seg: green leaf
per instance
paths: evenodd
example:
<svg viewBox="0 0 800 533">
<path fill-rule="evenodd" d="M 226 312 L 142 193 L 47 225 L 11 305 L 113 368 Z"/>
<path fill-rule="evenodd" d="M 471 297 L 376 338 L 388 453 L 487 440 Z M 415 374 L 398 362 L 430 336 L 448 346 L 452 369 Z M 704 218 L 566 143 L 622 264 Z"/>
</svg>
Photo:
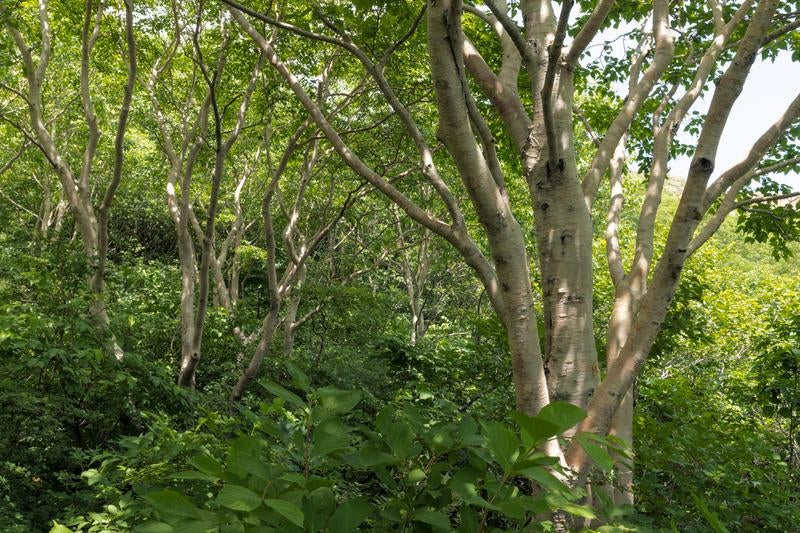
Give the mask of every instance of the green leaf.
<svg viewBox="0 0 800 533">
<path fill-rule="evenodd" d="M 272 394 L 283 399 L 287 402 L 301 408 L 306 407 L 306 404 L 300 397 L 286 389 L 280 385 L 271 381 L 265 380 L 258 382 Z"/>
<path fill-rule="evenodd" d="M 259 507 L 262 501 L 259 495 L 247 488 L 238 485 L 226 484 L 219 493 L 216 500 L 218 504 L 233 510 L 249 512 Z"/>
<path fill-rule="evenodd" d="M 322 422 L 314 429 L 312 439 L 314 456 L 321 457 L 329 454 L 335 451 L 348 447 L 350 443 L 350 438 L 349 429 L 338 418 L 329 418 Z"/>
<path fill-rule="evenodd" d="M 503 468 L 506 473 L 510 472 L 513 464 L 517 459 L 519 455 L 519 449 L 520 443 L 515 433 L 505 425 L 499 422 L 490 421 L 482 423 L 488 447 L 495 459 Z"/>
<path fill-rule="evenodd" d="M 511 416 L 515 420 L 522 430 L 523 443 L 528 450 L 537 448 L 549 439 L 558 435 L 558 427 L 554 424 L 550 422 L 536 417 L 532 417 L 523 413 L 517 412 L 512 412 Z"/>
<path fill-rule="evenodd" d="M 497 505 L 500 511 L 507 516 L 514 519 L 521 519 L 524 517 L 528 507 L 522 503 L 522 498 L 513 498 L 508 500 L 497 502 Z"/>
<path fill-rule="evenodd" d="M 555 494 L 549 494 L 544 497 L 552 509 L 561 509 L 573 515 L 585 518 L 595 518 L 596 516 L 591 507 L 579 505 L 569 501 L 562 496 Z"/>
<path fill-rule="evenodd" d="M 567 502 L 565 502 L 558 505 L 558 509 L 559 508 L 573 515 L 578 516 L 583 518 L 592 519 L 596 518 L 594 511 L 590 507 Z"/>
<path fill-rule="evenodd" d="M 307 375 L 298 368 L 294 363 L 287 361 L 285 364 L 286 369 L 293 379 L 292 381 L 295 386 L 299 388 L 305 392 L 309 392 L 311 388 L 310 380 Z"/>
<path fill-rule="evenodd" d="M 244 435 L 233 441 L 230 446 L 230 455 L 236 455 L 255 456 L 259 455 L 264 445 L 262 440 L 254 436 Z M 218 467 L 222 472 L 222 467 L 217 462 Z"/>
<path fill-rule="evenodd" d="M 49 533 L 73 533 L 72 530 L 65 526 L 57 523 L 55 521 L 53 526 L 49 531 Z"/>
<path fill-rule="evenodd" d="M 342 390 L 332 387 L 325 387 L 316 389 L 316 393 L 320 400 L 322 408 L 331 415 L 343 414 L 352 410 L 358 403 L 361 399 L 361 393 L 358 391 L 346 390 Z"/>
<path fill-rule="evenodd" d="M 465 503 L 478 506 L 486 509 L 497 510 L 497 507 L 491 504 L 478 494 L 477 486 L 481 473 L 473 467 L 465 467 L 456 472 L 450 480 L 449 485 L 453 492 L 461 498 Z"/>
<path fill-rule="evenodd" d="M 143 498 L 148 501 L 156 511 L 163 514 L 193 518 L 199 517 L 199 511 L 195 505 L 187 498 L 176 491 L 169 489 L 148 493 Z"/>
<path fill-rule="evenodd" d="M 219 521 L 211 519 L 203 519 L 201 520 L 184 520 L 180 522 L 173 527 L 173 533 L 192 533 L 205 532 L 210 530 L 215 532 L 219 526 Z"/>
<path fill-rule="evenodd" d="M 478 516 L 475 510 L 468 506 L 463 506 L 459 514 L 460 520 L 460 530 L 466 533 L 477 533 L 479 525 Z"/>
<path fill-rule="evenodd" d="M 400 459 L 406 459 L 410 452 L 414 437 L 412 428 L 403 420 L 394 421 L 393 416 L 393 410 L 389 407 L 385 407 L 378 415 L 376 419 L 376 427 L 394 454 Z"/>
<path fill-rule="evenodd" d="M 348 533 L 355 530 L 368 517 L 372 510 L 372 505 L 364 498 L 358 498 L 346 502 L 339 506 L 333 514 L 328 524 L 329 531 L 337 533 Z"/>
<path fill-rule="evenodd" d="M 264 502 L 267 506 L 271 508 L 295 525 L 302 528 L 304 523 L 304 515 L 301 509 L 296 505 L 287 501 L 275 499 L 265 499 Z"/>
<path fill-rule="evenodd" d="M 134 530 L 135 533 L 174 533 L 173 527 L 166 523 L 158 521 L 149 521 L 135 527 Z"/>
<path fill-rule="evenodd" d="M 322 487 L 313 491 L 303 499 L 303 510 L 305 517 L 305 530 L 314 533 L 323 529 L 334 510 L 336 504 L 334 495 L 331 489 L 327 487 Z"/>
<path fill-rule="evenodd" d="M 397 460 L 393 455 L 382 451 L 371 446 L 367 446 L 353 453 L 346 455 L 344 459 L 349 464 L 358 468 L 370 468 L 376 466 L 395 463 Z"/>
<path fill-rule="evenodd" d="M 575 438 L 590 458 L 596 463 L 599 468 L 605 472 L 609 472 L 613 469 L 614 461 L 610 454 L 596 442 L 596 435 L 585 433 L 579 433 Z"/>
<path fill-rule="evenodd" d="M 558 427 L 558 432 L 561 433 L 573 427 L 585 419 L 586 413 L 578 407 L 572 404 L 564 402 L 551 402 L 542 409 L 536 417 L 552 423 Z"/>
<path fill-rule="evenodd" d="M 198 455 L 190 460 L 189 463 L 199 471 L 215 478 L 220 478 L 224 471 L 222 465 L 214 458 L 208 455 Z"/>
<path fill-rule="evenodd" d="M 568 493 L 569 491 L 568 487 L 545 468 L 541 467 L 531 467 L 520 470 L 518 473 L 534 481 L 542 487 L 550 491 L 557 493 Z"/>
<path fill-rule="evenodd" d="M 217 479 L 204 473 L 196 471 L 182 471 L 176 473 L 169 476 L 170 479 L 189 479 L 209 481 L 213 481 Z"/>
<path fill-rule="evenodd" d="M 583 420 L 586 416 L 585 412 L 576 406 L 565 402 L 552 402 L 542 408 L 538 415 L 532 417 L 515 411 L 512 416 L 524 432 L 528 434 L 531 439 L 531 445 L 535 447 L 552 437 L 556 436 L 573 427 Z"/>
<path fill-rule="evenodd" d="M 520 472 L 527 468 L 535 466 L 552 466 L 558 464 L 558 458 L 556 457 L 550 456 L 541 452 L 535 452 L 529 455 L 521 457 L 514 465 L 514 472 Z"/>
<path fill-rule="evenodd" d="M 448 531 L 450 530 L 450 521 L 448 516 L 443 512 L 431 510 L 417 510 L 414 514 L 414 520 L 428 524 L 436 528 Z"/>
</svg>

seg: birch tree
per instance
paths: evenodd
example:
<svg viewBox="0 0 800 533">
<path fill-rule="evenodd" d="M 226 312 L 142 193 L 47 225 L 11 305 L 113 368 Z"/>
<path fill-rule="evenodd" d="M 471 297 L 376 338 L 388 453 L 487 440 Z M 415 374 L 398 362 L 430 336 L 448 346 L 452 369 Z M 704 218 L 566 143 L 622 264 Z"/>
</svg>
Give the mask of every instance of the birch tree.
<svg viewBox="0 0 800 533">
<path fill-rule="evenodd" d="M 216 220 L 223 182 L 230 160 L 229 155 L 246 124 L 250 104 L 261 77 L 264 56 L 256 58 L 242 92 L 231 130 L 225 131 L 225 111 L 239 96 L 226 103 L 221 95 L 225 76 L 231 76 L 226 66 L 231 38 L 227 22 L 222 17 L 210 30 L 218 31 L 219 39 L 216 49 L 206 51 L 200 43 L 205 22 L 203 2 L 196 6 L 193 20 L 189 25 L 181 20 L 181 7 L 174 1 L 171 13 L 173 28 L 172 39 L 152 67 L 147 85 L 159 137 L 169 165 L 166 180 L 167 205 L 176 229 L 181 275 L 181 301 L 180 305 L 181 351 L 178 384 L 188 387 L 194 387 L 197 366 L 201 358 L 203 334 L 213 282 L 214 296 L 222 307 L 232 313 L 231 295 L 226 284 L 222 267 L 233 242 L 241 239 L 244 223 L 241 207 L 241 191 L 261 155 L 258 150 L 253 156 L 252 165 L 239 176 L 234 193 L 236 220 L 218 255 L 216 249 Z M 192 192 L 198 166 L 203 171 L 202 151 L 209 145 L 214 149 L 209 172 L 211 176 L 205 224 L 201 223 L 194 211 L 195 198 Z M 179 52 L 187 52 L 194 65 L 183 97 L 177 96 L 173 84 L 159 96 L 158 86 L 166 69 L 171 68 Z M 176 128 L 169 122 L 163 101 L 181 101 L 180 108 L 171 110 L 178 119 Z M 195 244 L 195 237 L 201 251 L 198 255 Z M 212 53 L 215 60 L 206 59 Z"/>
<path fill-rule="evenodd" d="M 123 351 L 109 331 L 109 320 L 105 298 L 105 276 L 109 244 L 108 226 L 110 210 L 117 191 L 122 181 L 124 154 L 124 139 L 134 91 L 137 69 L 133 6 L 133 1 L 123 1 L 125 46 L 121 53 L 128 72 L 115 128 L 111 175 L 109 180 L 99 180 L 95 167 L 98 147 L 102 135 L 93 99 L 91 84 L 93 51 L 100 36 L 103 23 L 115 19 L 107 14 L 108 7 L 104 1 L 87 0 L 84 4 L 80 43 L 80 100 L 87 131 L 81 162 L 69 161 L 47 126 L 56 119 L 47 117 L 48 109 L 47 90 L 56 80 L 47 74 L 54 51 L 49 1 L 40 0 L 37 9 L 38 37 L 33 45 L 29 44 L 30 38 L 21 28 L 27 27 L 24 9 L 18 9 L 7 2 L 0 3 L 0 17 L 6 34 L 13 42 L 19 56 L 24 82 L 20 89 L 3 82 L 3 89 L 12 93 L 26 103 L 28 115 L 27 125 L 19 125 L 20 133 L 39 149 L 59 179 L 63 194 L 75 219 L 92 272 L 87 283 L 94 299 L 90 309 L 90 315 L 100 329 L 111 337 L 107 350 L 119 359 L 123 358 Z M 42 217 L 50 218 L 49 209 L 43 210 Z"/>
<path fill-rule="evenodd" d="M 721 171 L 714 167 L 721 137 L 755 58 L 798 27 L 796 14 L 776 0 L 672 3 L 662 0 L 631 7 L 609 0 L 581 3 L 573 14 L 573 1 L 525 0 L 517 3 L 489 0 L 478 6 L 456 0 L 431 0 L 424 6 L 362 2 L 313 4 L 276 14 L 233 0 L 221 0 L 280 76 L 337 153 L 350 168 L 418 224 L 451 244 L 476 274 L 507 333 L 518 411 L 533 415 L 552 401 L 567 401 L 586 410 L 587 418 L 565 437 L 580 433 L 615 434 L 630 443 L 631 387 L 645 363 L 668 310 L 686 260 L 711 236 L 726 215 L 743 205 L 737 195 L 761 175 L 797 164 L 791 156 L 766 167 L 762 162 L 780 146 L 796 155 L 797 144 L 785 142 L 800 116 L 800 94 L 763 133 L 738 164 Z M 388 181 L 344 139 L 309 93 L 291 50 L 281 50 L 254 26 L 255 22 L 325 47 L 342 49 L 361 67 L 416 149 L 418 174 L 435 190 L 439 206 L 425 209 L 413 201 L 401 183 Z M 585 82 L 581 61 L 603 28 L 623 20 L 639 22 L 641 43 L 626 57 L 628 95 L 617 101 L 613 118 L 595 136 L 590 163 L 579 166 L 575 134 L 591 125 L 574 105 Z M 676 138 L 702 94 L 711 102 L 700 122 L 690 168 L 661 253 L 654 253 L 657 218 L 670 161 L 679 144 Z M 399 64 L 391 60 L 400 48 L 421 42 L 423 29 L 430 87 L 435 97 L 435 138 L 424 114 L 413 112 L 396 89 Z M 593 226 L 605 222 L 607 265 L 616 293 L 612 316 L 605 328 L 608 339 L 605 370 L 601 373 L 594 340 L 592 246 Z M 621 242 L 619 227 L 624 205 L 622 183 L 626 158 L 632 155 L 625 142 L 648 123 L 644 154 L 647 188 L 634 242 Z M 546 446 L 575 474 L 574 483 L 585 481 L 592 461 L 575 438 Z M 544 328 L 538 331 L 530 264 L 538 265 Z M 467 33 L 477 25 L 496 36 L 494 45 L 482 52 Z M 392 15 L 404 23 L 376 35 L 375 22 Z M 621 472 L 620 501 L 629 501 L 630 472 Z M 534 229 L 527 235 L 518 218 L 525 210 L 533 213 Z M 529 190 L 526 202 L 508 194 L 519 181 Z M 504 160 L 497 146 L 507 146 L 519 162 Z M 711 25 L 685 15 L 689 9 L 707 15 Z M 601 186 L 611 190 L 609 205 L 599 205 Z M 771 202 L 775 196 L 751 196 L 749 203 Z M 465 212 L 476 217 L 479 224 L 467 225 Z"/>
</svg>

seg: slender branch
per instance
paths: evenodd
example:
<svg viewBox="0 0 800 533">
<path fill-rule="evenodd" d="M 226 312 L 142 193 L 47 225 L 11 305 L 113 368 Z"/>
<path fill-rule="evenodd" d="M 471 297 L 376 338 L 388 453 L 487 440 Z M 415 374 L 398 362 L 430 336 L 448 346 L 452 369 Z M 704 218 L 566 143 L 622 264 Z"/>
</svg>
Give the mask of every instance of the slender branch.
<svg viewBox="0 0 800 533">
<path fill-rule="evenodd" d="M 544 125 L 548 148 L 548 170 L 553 171 L 561 158 L 556 140 L 555 120 L 552 108 L 552 99 L 553 87 L 555 82 L 556 72 L 559 67 L 569 16 L 575 0 L 562 0 L 560 13 L 553 43 L 550 46 L 546 73 L 544 82 L 541 92 L 541 102 L 544 119 Z"/>
<path fill-rule="evenodd" d="M 744 159 L 726 171 L 705 190 L 702 206 L 706 211 L 716 199 L 734 182 L 755 166 L 767 152 L 780 138 L 800 117 L 800 92 L 798 94 L 779 119 L 763 133 L 753 145 Z"/>
<path fill-rule="evenodd" d="M 125 0 L 125 31 L 127 47 L 127 60 L 128 74 L 119 114 L 114 144 L 114 154 L 112 176 L 97 212 L 97 248 L 98 260 L 97 267 L 93 275 L 93 284 L 98 292 L 103 292 L 105 285 L 105 273 L 108 249 L 108 233 L 109 211 L 116 192 L 121 182 L 124 153 L 124 145 L 125 133 L 128 121 L 137 73 L 136 47 L 133 24 L 133 0 Z M 91 111 L 91 101 L 88 94 L 88 81 L 85 90 L 85 103 Z M 98 27 L 102 9 L 98 6 L 96 31 Z M 91 162 L 85 160 L 86 166 L 90 168 Z M 88 56 L 86 74 L 88 80 Z M 92 115 L 96 128 L 96 120 Z M 87 9 L 88 3 L 92 0 L 87 0 Z"/>
<path fill-rule="evenodd" d="M 40 81 L 44 79 L 44 75 L 50 59 L 52 47 L 52 42 L 49 18 L 49 4 L 48 0 L 38 0 L 38 13 L 40 21 L 42 43 L 41 48 L 39 64 L 36 70 L 35 76 Z"/>
<path fill-rule="evenodd" d="M 642 78 L 629 93 L 625 102 L 606 133 L 589 169 L 583 179 L 582 185 L 586 204 L 590 209 L 593 204 L 603 175 L 621 138 L 628 130 L 636 114 L 652 91 L 656 83 L 665 72 L 674 54 L 674 40 L 669 29 L 669 13 L 667 0 L 654 0 L 652 29 L 655 42 L 654 59 L 645 72 Z M 645 55 L 640 52 L 639 57 Z"/>
<path fill-rule="evenodd" d="M 786 24 L 780 28 L 771 33 L 764 37 L 762 41 L 762 48 L 769 44 L 778 39 L 800 28 L 800 18 Z"/>
<path fill-rule="evenodd" d="M 583 126 L 587 134 L 594 145 L 599 148 L 601 145 L 602 140 L 594 129 L 589 122 L 587 118 L 583 112 L 582 112 L 577 106 L 573 107 L 573 112 L 579 120 Z"/>
<path fill-rule="evenodd" d="M 527 142 L 531 122 L 518 95 L 508 87 L 504 86 L 500 80 L 490 68 L 478 51 L 469 40 L 464 39 L 463 53 L 465 65 L 483 93 L 491 100 L 493 105 L 500 115 L 511 136 L 512 140 L 519 150 L 523 150 Z"/>
<path fill-rule="evenodd" d="M 721 203 L 713 215 L 693 238 L 689 245 L 688 254 L 691 255 L 697 251 L 702 245 L 710 239 L 721 226 L 728 214 L 739 207 L 736 200 L 739 194 L 755 177 L 769 173 L 795 164 L 800 163 L 800 156 L 786 160 L 755 170 L 751 170 L 735 181 L 726 191 Z M 772 197 L 761 197 L 750 200 L 761 201 L 767 201 Z M 745 203 L 741 205 L 749 205 Z"/>
<path fill-rule="evenodd" d="M 592 13 L 571 44 L 565 59 L 565 63 L 570 66 L 574 66 L 582 54 L 597 34 L 602 26 L 608 14 L 616 0 L 600 0 L 596 4 Z"/>
<path fill-rule="evenodd" d="M 626 153 L 626 138 L 624 135 L 616 150 L 610 165 L 611 195 L 607 219 L 607 224 L 605 237 L 606 241 L 607 261 L 611 278 L 615 287 L 620 287 L 625 277 L 625 270 L 623 266 L 619 236 L 619 225 L 624 202 L 623 175 Z"/>
<path fill-rule="evenodd" d="M 263 37 L 241 16 L 241 12 L 246 13 L 274 27 L 284 29 L 300 36 L 335 45 L 346 50 L 360 61 L 368 73 L 374 78 L 389 104 L 397 113 L 406 130 L 412 138 L 420 153 L 423 173 L 430 181 L 446 206 L 455 226 L 460 229 L 465 227 L 463 215 L 451 191 L 439 174 L 432 157 L 432 151 L 427 144 L 421 131 L 405 106 L 400 101 L 384 76 L 382 63 L 376 64 L 357 46 L 351 41 L 320 34 L 291 25 L 248 8 L 233 0 L 220 0 L 234 13 L 234 17 L 251 37 L 258 43 L 255 36 Z M 282 65 L 273 49 L 272 53 L 276 60 Z M 288 75 L 295 78 L 286 68 Z M 244 24 L 249 25 L 250 29 L 245 28 Z"/>
<path fill-rule="evenodd" d="M 534 72 L 534 68 L 538 61 L 535 53 L 532 49 L 531 46 L 525 39 L 514 21 L 509 17 L 507 12 L 499 7 L 493 0 L 484 0 L 485 4 L 500 23 L 511 39 L 530 72 Z"/>
<path fill-rule="evenodd" d="M 98 121 L 94 111 L 94 107 L 90 91 L 90 60 L 93 49 L 99 35 L 100 23 L 103 11 L 103 4 L 102 0 L 98 4 L 95 22 L 92 27 L 92 14 L 93 0 L 86 0 L 85 4 L 84 15 L 81 37 L 81 45 L 80 80 L 81 96 L 85 119 L 88 127 L 88 140 L 84 151 L 83 162 L 79 177 L 78 185 L 83 201 L 87 203 L 91 202 L 89 180 L 100 135 Z"/>
<path fill-rule="evenodd" d="M 715 31 L 717 33 L 721 33 L 725 23 L 724 24 L 722 9 L 718 0 L 707 0 L 712 13 Z"/>
<path fill-rule="evenodd" d="M 14 206 L 23 211 L 33 216 L 38 220 L 40 218 L 38 214 L 16 202 L 13 198 L 6 193 L 0 189 L 0 194 L 10 203 Z"/>
<path fill-rule="evenodd" d="M 428 5 L 423 4 L 422 8 L 406 32 L 385 51 L 382 58 L 378 63 L 381 67 L 385 65 L 393 54 L 397 50 L 415 34 L 425 14 Z"/>
<path fill-rule="evenodd" d="M 780 194 L 776 195 L 764 196 L 752 198 L 738 202 L 734 206 L 735 209 L 741 208 L 750 205 L 758 203 L 763 203 L 772 202 L 794 198 L 800 196 L 800 192 L 794 192 L 790 193 Z"/>
<path fill-rule="evenodd" d="M 654 250 L 655 226 L 667 173 L 667 167 L 669 156 L 669 149 L 674 133 L 682 122 L 691 107 L 700 95 L 722 52 L 733 31 L 744 18 L 753 0 L 745 0 L 732 18 L 726 25 L 723 32 L 715 37 L 702 56 L 691 84 L 686 92 L 673 107 L 662 124 L 654 126 L 653 155 L 645 198 L 641 208 L 636 233 L 635 253 L 631 266 L 631 285 L 640 294 L 644 292 L 649 274 Z M 655 122 L 664 110 L 658 108 L 654 117 Z"/>
<path fill-rule="evenodd" d="M 34 142 L 29 138 L 25 140 L 25 141 L 10 159 L 3 164 L 0 168 L 0 175 L 1 175 L 11 168 L 16 161 L 20 158 L 31 145 Z"/>
</svg>

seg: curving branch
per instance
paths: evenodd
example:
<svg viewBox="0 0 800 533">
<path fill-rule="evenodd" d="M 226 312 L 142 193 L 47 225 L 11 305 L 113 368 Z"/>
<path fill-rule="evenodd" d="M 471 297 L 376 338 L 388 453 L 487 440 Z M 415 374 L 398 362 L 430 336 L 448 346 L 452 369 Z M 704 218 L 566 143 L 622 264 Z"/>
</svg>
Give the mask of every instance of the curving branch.
<svg viewBox="0 0 800 533">
<path fill-rule="evenodd" d="M 383 67 L 389 56 L 388 52 L 379 64 L 375 64 L 353 41 L 312 32 L 273 18 L 242 5 L 234 0 L 219 0 L 228 6 L 236 19 L 241 25 L 243 21 L 249 25 L 253 32 L 258 33 L 240 14 L 245 13 L 274 27 L 286 30 L 297 35 L 321 42 L 332 44 L 345 50 L 359 60 L 369 75 L 373 77 L 388 103 L 397 114 L 406 130 L 411 137 L 420 153 L 423 174 L 429 180 L 447 208 L 455 227 L 463 231 L 465 227 L 464 218 L 454 196 L 440 175 L 433 159 L 433 153 L 425 140 L 424 136 L 405 105 L 401 102 L 383 74 Z M 416 28 L 419 22 L 415 21 L 412 27 Z M 339 29 L 330 22 L 326 21 L 332 27 Z M 246 28 L 246 33 L 255 38 Z"/>
<path fill-rule="evenodd" d="M 800 155 L 756 170 L 751 170 L 740 177 L 727 189 L 719 206 L 712 216 L 706 223 L 701 230 L 697 232 L 689 245 L 688 254 L 692 255 L 716 233 L 731 212 L 741 207 L 755 203 L 790 198 L 798 193 L 792 193 L 785 195 L 781 195 L 752 198 L 738 203 L 736 200 L 740 192 L 756 177 L 800 163 Z"/>
<path fill-rule="evenodd" d="M 517 93 L 503 83 L 497 75 L 492 71 L 478 51 L 469 40 L 465 38 L 463 48 L 463 55 L 465 65 L 483 93 L 490 99 L 494 107 L 500 115 L 515 145 L 520 151 L 524 149 L 528 139 L 531 122 Z"/>
<path fill-rule="evenodd" d="M 708 187 L 705 191 L 702 204 L 704 211 L 708 209 L 726 189 L 756 166 L 767 152 L 800 117 L 800 92 L 798 94 L 778 120 L 759 137 L 742 160 L 726 171 L 712 183 Z"/>
<path fill-rule="evenodd" d="M 557 72 L 562 55 L 562 49 L 566 33 L 568 21 L 574 0 L 561 0 L 561 10 L 555 33 L 554 40 L 549 47 L 548 59 L 545 77 L 541 92 L 541 103 L 544 120 L 544 127 L 548 150 L 548 169 L 554 170 L 562 157 L 556 139 L 556 128 L 553 110 L 553 88 Z"/>
<path fill-rule="evenodd" d="M 591 14 L 584 25 L 579 31 L 569 48 L 565 58 L 565 63 L 571 67 L 575 65 L 583 53 L 600 30 L 607 16 L 614 4 L 616 0 L 600 0 L 596 4 Z"/>
<path fill-rule="evenodd" d="M 585 203 L 590 209 L 593 204 L 603 175 L 607 169 L 614 152 L 622 137 L 626 133 L 642 105 L 666 70 L 674 55 L 674 39 L 669 29 L 669 13 L 667 0 L 654 0 L 652 30 L 655 43 L 653 60 L 638 83 L 629 93 L 622 107 L 604 135 L 602 143 L 582 181 L 582 185 Z"/>
<path fill-rule="evenodd" d="M 493 0 L 485 0 L 484 2 L 496 19 L 498 20 L 516 48 L 530 72 L 534 72 L 535 68 L 538 63 L 538 58 L 531 45 L 523 36 L 520 30 L 516 24 L 508 15 L 507 11 L 500 6 Z"/>
<path fill-rule="evenodd" d="M 294 74 L 280 59 L 274 49 L 233 5 L 232 0 L 221 0 L 229 5 L 229 10 L 243 29 L 266 54 L 270 62 L 287 83 L 295 95 L 342 159 L 350 168 L 400 207 L 410 217 L 454 245 L 461 253 L 465 260 L 478 274 L 481 280 L 498 299 L 500 298 L 499 288 L 492 267 L 472 240 L 467 236 L 460 211 L 454 199 L 440 178 L 431 180 L 432 184 L 440 195 L 446 194 L 446 203 L 454 219 L 455 229 L 432 215 L 415 204 L 405 195 L 367 165 L 351 150 L 325 117 L 317 104 L 311 99 Z M 401 117 L 408 116 L 403 122 L 414 131 L 419 140 L 424 143 L 421 133 L 404 108 L 396 102 L 398 113 Z M 435 171 L 431 150 L 423 144 L 422 154 L 423 162 L 423 171 Z"/>
</svg>

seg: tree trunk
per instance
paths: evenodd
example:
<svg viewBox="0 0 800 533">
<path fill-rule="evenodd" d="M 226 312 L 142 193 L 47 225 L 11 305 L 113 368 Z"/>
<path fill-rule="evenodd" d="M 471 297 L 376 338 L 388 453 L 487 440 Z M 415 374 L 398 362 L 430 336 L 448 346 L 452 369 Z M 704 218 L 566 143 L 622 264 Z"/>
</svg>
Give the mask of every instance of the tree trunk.
<svg viewBox="0 0 800 533">
<path fill-rule="evenodd" d="M 561 144 L 558 148 L 559 160 L 545 165 L 531 165 L 532 171 L 528 179 L 534 210 L 544 308 L 545 356 L 548 386 L 552 401 L 565 401 L 585 409 L 599 379 L 599 373 L 593 327 L 592 256 L 593 229 L 589 211 L 584 201 L 576 166 L 572 127 L 572 74 L 562 68 L 554 94 L 556 112 L 553 119 Z"/>
</svg>

